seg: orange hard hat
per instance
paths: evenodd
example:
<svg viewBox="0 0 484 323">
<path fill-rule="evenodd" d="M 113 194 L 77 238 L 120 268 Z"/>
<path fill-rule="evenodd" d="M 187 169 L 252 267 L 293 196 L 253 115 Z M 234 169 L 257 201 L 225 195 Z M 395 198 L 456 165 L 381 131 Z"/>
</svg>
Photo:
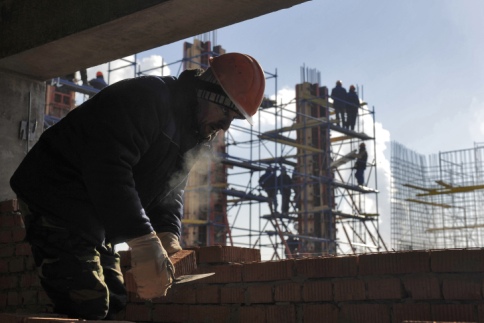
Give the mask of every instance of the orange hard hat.
<svg viewBox="0 0 484 323">
<path fill-rule="evenodd" d="M 99 70 L 96 74 L 96 77 L 103 77 L 103 73 L 100 71 Z"/>
<path fill-rule="evenodd" d="M 210 66 L 215 77 L 224 91 L 240 112 L 247 120 L 253 126 L 252 117 L 257 111 L 261 104 L 265 88 L 265 76 L 261 67 L 257 61 L 249 55 L 238 53 L 227 53 L 219 56 L 210 58 Z"/>
</svg>

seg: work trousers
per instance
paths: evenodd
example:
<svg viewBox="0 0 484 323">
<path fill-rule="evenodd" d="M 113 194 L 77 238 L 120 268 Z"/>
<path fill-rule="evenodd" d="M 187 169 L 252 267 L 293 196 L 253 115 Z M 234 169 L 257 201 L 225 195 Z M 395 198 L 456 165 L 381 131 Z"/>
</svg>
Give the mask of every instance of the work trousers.
<svg viewBox="0 0 484 323">
<path fill-rule="evenodd" d="M 355 177 L 357 181 L 358 185 L 364 185 L 364 173 L 365 169 L 361 168 L 357 168 L 355 173 Z"/>
<path fill-rule="evenodd" d="M 27 241 L 30 243 L 42 286 L 53 303 L 55 312 L 67 315 L 72 318 L 80 318 L 92 320 L 111 318 L 125 307 L 127 298 L 123 277 L 121 272 L 119 255 L 115 253 L 112 246 L 108 243 L 96 245 L 71 230 L 67 229 L 58 223 L 44 216 L 37 214 L 26 214 Z"/>
</svg>

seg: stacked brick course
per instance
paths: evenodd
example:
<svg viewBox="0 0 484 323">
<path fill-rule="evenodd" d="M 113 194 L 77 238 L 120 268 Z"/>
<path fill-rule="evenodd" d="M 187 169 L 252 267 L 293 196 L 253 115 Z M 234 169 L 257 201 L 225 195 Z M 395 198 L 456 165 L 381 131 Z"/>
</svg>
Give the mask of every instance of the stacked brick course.
<svg viewBox="0 0 484 323">
<path fill-rule="evenodd" d="M 483 300 L 484 278 L 484 249 L 442 250 L 381 253 L 338 257 L 323 257 L 261 262 L 259 250 L 254 249 L 216 246 L 182 251 L 172 257 L 178 275 L 211 272 L 216 274 L 202 280 L 172 287 L 167 296 L 148 302 L 141 300 L 133 293 L 129 292 L 129 302 L 125 310 L 118 317 L 118 321 L 143 322 L 373 322 L 393 323 L 422 321 L 436 322 L 484 322 L 484 304 Z M 73 322 L 78 320 L 72 319 L 51 317 L 39 319 L 39 313 L 49 313 L 51 307 L 48 299 L 40 287 L 28 245 L 23 240 L 24 235 L 23 222 L 15 201 L 0 202 L 0 313 L 0 322 L 16 323 L 51 322 Z M 123 271 L 129 269 L 129 252 L 122 253 Z M 131 276 L 125 274 L 128 290 L 134 290 L 135 286 Z"/>
</svg>

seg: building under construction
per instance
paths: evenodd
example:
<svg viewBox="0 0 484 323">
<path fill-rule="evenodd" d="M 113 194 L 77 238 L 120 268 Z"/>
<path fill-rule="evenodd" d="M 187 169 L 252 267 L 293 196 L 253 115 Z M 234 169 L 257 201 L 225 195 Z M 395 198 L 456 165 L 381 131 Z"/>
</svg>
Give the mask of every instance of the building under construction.
<svg viewBox="0 0 484 323">
<path fill-rule="evenodd" d="M 235 120 L 229 130 L 214 143 L 213 155 L 201 159 L 193 169 L 185 192 L 185 214 L 183 240 L 186 246 L 222 244 L 245 246 L 266 250 L 266 257 L 273 259 L 311 255 L 340 254 L 372 252 L 387 249 L 378 231 L 378 206 L 374 143 L 374 113 L 364 101 L 360 103 L 358 120 L 354 131 L 337 125 L 332 106 L 333 100 L 328 94 L 328 88 L 319 85 L 319 72 L 301 67 L 302 83 L 295 86 L 295 97 L 286 103 L 277 98 L 277 73 L 266 72 L 266 93 L 274 85 L 274 94 L 265 98 L 258 113 L 256 126 L 249 128 L 247 122 Z M 217 45 L 212 50 L 210 41 L 202 41 L 195 39 L 193 44 L 185 43 L 184 48 L 183 68 L 207 68 L 209 56 L 222 54 L 226 51 Z M 353 176 L 353 168 L 357 153 L 357 148 L 362 141 L 371 149 L 364 185 L 357 185 Z M 273 179 L 272 186 L 263 188 L 259 180 L 264 173 L 271 173 Z"/>
<path fill-rule="evenodd" d="M 482 247 L 484 243 L 484 212 L 481 207 L 484 202 L 484 144 L 474 144 L 474 148 L 439 153 L 429 156 L 428 158 L 406 148 L 400 144 L 392 142 L 391 169 L 392 176 L 391 191 L 391 208 L 392 212 L 391 226 L 393 247 L 398 250 L 440 249 Z"/>
<path fill-rule="evenodd" d="M 234 245 L 261 249 L 264 258 L 275 259 L 316 255 L 364 253 L 387 250 L 380 236 L 378 224 L 379 218 L 375 144 L 374 111 L 363 101 L 358 107 L 358 116 L 354 131 L 339 125 L 334 113 L 333 102 L 327 87 L 320 85 L 319 71 L 301 67 L 301 83 L 295 86 L 294 97 L 285 102 L 278 97 L 277 74 L 266 71 L 266 92 L 274 91 L 263 100 L 254 128 L 249 126 L 245 120 L 235 120 L 227 133 L 218 135 L 212 144 L 212 155 L 201 158 L 191 172 L 185 192 L 184 224 L 182 241 L 185 247 L 216 245 Z M 122 65 L 114 68 L 109 62 L 108 81 L 119 69 L 131 68 L 134 76 L 146 75 L 159 70 L 179 64 L 179 70 L 198 68 L 207 69 L 209 57 L 226 53 L 221 46 L 212 46 L 212 41 L 195 39 L 193 43 L 184 43 L 182 60 L 146 70 L 141 70 L 134 54 L 134 60 L 121 59 Z M 358 147 L 362 141 L 366 143 L 369 156 L 364 185 L 358 185 L 355 180 L 353 167 L 357 156 Z M 273 181 L 270 187 L 263 188 L 259 180 L 264 173 L 271 173 Z"/>
</svg>

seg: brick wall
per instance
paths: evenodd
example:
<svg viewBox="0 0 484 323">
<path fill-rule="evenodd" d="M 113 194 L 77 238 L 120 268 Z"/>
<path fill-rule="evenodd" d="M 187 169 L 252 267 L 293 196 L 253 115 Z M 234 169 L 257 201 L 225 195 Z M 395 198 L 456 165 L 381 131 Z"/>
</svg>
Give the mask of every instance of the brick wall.
<svg viewBox="0 0 484 323">
<path fill-rule="evenodd" d="M 261 262 L 259 250 L 246 248 L 214 246 L 182 251 L 172 257 L 178 275 L 187 274 L 215 272 L 215 275 L 196 282 L 175 286 L 170 289 L 167 296 L 148 302 L 141 300 L 133 293 L 129 292 L 129 302 L 126 308 L 118 317 L 118 321 L 143 322 L 371 322 L 399 323 L 406 321 L 484 322 L 484 304 L 483 300 L 484 278 L 484 249 L 437 250 L 372 254 L 338 257 L 323 257 Z M 37 322 L 39 314 L 52 312 L 49 301 L 39 284 L 28 245 L 23 242 L 24 235 L 23 222 L 15 201 L 0 202 L 0 313 L 0 322 L 24 323 Z M 121 252 L 123 271 L 129 269 L 129 252 Z M 135 284 L 129 275 L 125 274 L 128 290 L 134 290 Z M 49 322 L 74 322 L 65 318 L 55 318 L 49 313 Z M 36 313 L 14 315 L 5 313 Z"/>
</svg>

